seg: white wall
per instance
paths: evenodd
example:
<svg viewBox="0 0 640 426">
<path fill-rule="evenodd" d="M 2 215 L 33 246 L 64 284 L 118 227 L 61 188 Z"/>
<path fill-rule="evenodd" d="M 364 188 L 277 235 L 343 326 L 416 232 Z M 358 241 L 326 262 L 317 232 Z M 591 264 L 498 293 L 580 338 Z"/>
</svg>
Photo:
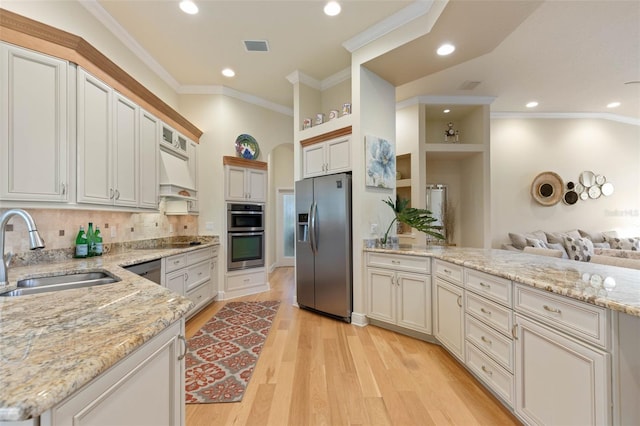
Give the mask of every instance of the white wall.
<svg viewBox="0 0 640 426">
<path fill-rule="evenodd" d="M 582 119 L 491 119 L 492 247 L 498 247 L 508 240 L 508 232 L 526 232 L 540 229 L 548 231 L 561 231 L 579 228 L 592 231 L 616 229 L 625 234 L 640 235 L 640 127 L 607 120 L 586 118 Z M 531 184 L 536 175 L 544 171 L 552 171 L 558 173 L 565 183 L 569 181 L 577 182 L 581 171 L 591 171 L 605 176 L 616 187 L 613 196 L 596 199 L 580 200 L 575 205 L 567 205 L 562 202 L 548 208 L 535 202 L 530 194 Z"/>
<path fill-rule="evenodd" d="M 176 109 L 178 97 L 174 89 L 167 84 L 118 39 L 99 21 L 77 1 L 27 1 L 3 0 L 0 5 L 2 8 L 81 37 L 120 67 L 140 83 L 173 108 Z"/>
</svg>

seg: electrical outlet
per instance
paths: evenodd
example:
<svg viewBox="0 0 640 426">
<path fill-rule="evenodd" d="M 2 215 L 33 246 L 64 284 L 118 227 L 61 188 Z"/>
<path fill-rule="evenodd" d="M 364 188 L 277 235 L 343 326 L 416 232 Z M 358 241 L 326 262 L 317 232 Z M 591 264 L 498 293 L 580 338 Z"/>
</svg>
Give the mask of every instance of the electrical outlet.
<svg viewBox="0 0 640 426">
<path fill-rule="evenodd" d="M 373 234 L 377 234 L 378 230 L 378 224 L 374 224 L 376 223 L 372 224 L 371 223 L 370 233 Z"/>
<path fill-rule="evenodd" d="M 214 223 L 211 221 L 209 221 L 205 223 L 205 229 L 208 231 L 214 231 Z"/>
<path fill-rule="evenodd" d="M 174 226 L 173 224 L 169 224 L 169 233 L 174 233 Z"/>
<path fill-rule="evenodd" d="M 117 228 L 116 226 L 112 226 L 111 228 L 110 226 L 110 235 L 113 239 L 114 238 L 117 236 Z"/>
</svg>

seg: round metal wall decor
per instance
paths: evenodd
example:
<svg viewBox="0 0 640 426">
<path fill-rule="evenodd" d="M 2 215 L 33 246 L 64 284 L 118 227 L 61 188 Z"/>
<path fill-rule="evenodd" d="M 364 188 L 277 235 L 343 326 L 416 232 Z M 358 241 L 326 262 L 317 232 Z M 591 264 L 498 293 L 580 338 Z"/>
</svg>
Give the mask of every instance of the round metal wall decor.
<svg viewBox="0 0 640 426">
<path fill-rule="evenodd" d="M 551 206 L 556 204 L 563 198 L 564 186 L 563 182 L 559 175 L 553 172 L 547 171 L 548 172 L 543 172 L 536 176 L 531 185 L 531 194 L 535 201 L 544 206 Z"/>
</svg>

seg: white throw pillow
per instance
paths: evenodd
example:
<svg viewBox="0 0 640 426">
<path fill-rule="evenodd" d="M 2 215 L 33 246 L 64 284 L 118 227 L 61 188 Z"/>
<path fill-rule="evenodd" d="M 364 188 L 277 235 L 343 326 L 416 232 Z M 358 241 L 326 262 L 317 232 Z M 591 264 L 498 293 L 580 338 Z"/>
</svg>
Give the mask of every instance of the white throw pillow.
<svg viewBox="0 0 640 426">
<path fill-rule="evenodd" d="M 594 254 L 594 249 L 593 244 L 590 239 L 586 238 L 575 238 L 567 236 L 568 237 L 564 237 L 565 248 L 570 259 L 580 261 L 589 262 Z"/>
<path fill-rule="evenodd" d="M 604 238 L 609 244 L 612 249 L 630 250 L 635 251 L 640 251 L 640 238 L 628 238 L 612 237 L 605 235 Z"/>
</svg>

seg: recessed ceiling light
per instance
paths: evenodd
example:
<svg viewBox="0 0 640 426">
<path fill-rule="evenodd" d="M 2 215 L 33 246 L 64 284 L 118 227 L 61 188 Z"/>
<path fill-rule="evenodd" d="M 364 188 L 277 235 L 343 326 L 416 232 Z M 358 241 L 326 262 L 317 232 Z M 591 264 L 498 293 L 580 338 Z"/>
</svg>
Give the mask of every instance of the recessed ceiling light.
<svg viewBox="0 0 640 426">
<path fill-rule="evenodd" d="M 180 9 L 184 12 L 188 14 L 197 14 L 199 10 L 198 7 L 193 1 L 189 0 L 182 0 L 179 5 Z"/>
<path fill-rule="evenodd" d="M 451 44 L 442 44 L 437 50 L 437 54 L 441 56 L 445 56 L 450 54 L 454 52 L 456 47 Z"/>
<path fill-rule="evenodd" d="M 527 108 L 533 108 L 538 106 L 538 102 L 534 101 L 530 101 L 532 102 L 528 102 L 526 105 Z"/>
<path fill-rule="evenodd" d="M 620 106 L 622 104 L 619 102 L 612 102 L 608 104 L 607 103 L 607 108 L 615 108 Z"/>
<path fill-rule="evenodd" d="M 446 109 L 442 111 L 446 114 L 450 112 L 450 109 Z"/>
<path fill-rule="evenodd" d="M 329 16 L 334 16 L 338 15 L 341 11 L 341 7 L 339 3 L 336 1 L 331 0 L 327 3 L 324 8 L 324 13 Z"/>
<path fill-rule="evenodd" d="M 222 70 L 222 74 L 227 77 L 234 77 L 235 75 L 235 71 L 230 68 L 226 68 Z"/>
</svg>

